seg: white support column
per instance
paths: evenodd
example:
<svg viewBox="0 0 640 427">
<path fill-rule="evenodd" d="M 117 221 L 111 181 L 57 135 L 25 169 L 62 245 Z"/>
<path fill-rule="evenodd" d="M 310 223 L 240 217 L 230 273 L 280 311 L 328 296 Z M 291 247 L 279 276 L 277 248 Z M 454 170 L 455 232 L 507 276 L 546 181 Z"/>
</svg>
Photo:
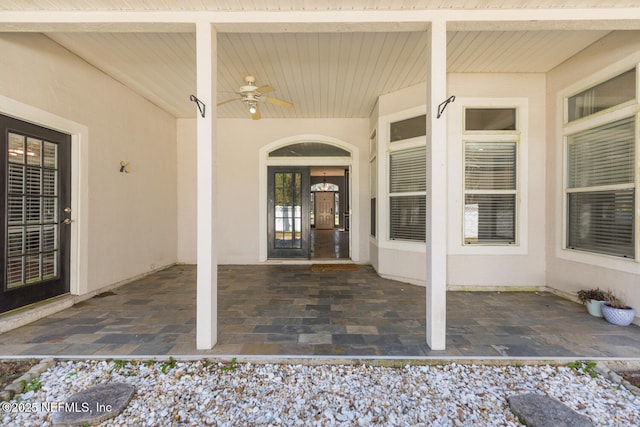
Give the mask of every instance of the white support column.
<svg viewBox="0 0 640 427">
<path fill-rule="evenodd" d="M 196 344 L 197 349 L 211 349 L 217 343 L 217 255 L 215 239 L 216 235 L 215 225 L 216 201 L 216 134 L 215 130 L 216 110 L 217 37 L 210 22 L 199 22 L 196 26 L 197 92 L 195 96 L 205 104 L 205 118 L 197 110 L 197 269 Z M 193 109 L 198 109 L 194 103 Z"/>
<path fill-rule="evenodd" d="M 447 244 L 446 240 L 447 190 L 446 157 L 447 139 L 446 114 L 437 119 L 438 105 L 447 98 L 446 63 L 446 21 L 433 21 L 429 32 L 427 91 L 427 193 L 426 220 L 426 337 L 427 343 L 432 350 L 444 350 L 446 343 L 446 300 Z"/>
</svg>

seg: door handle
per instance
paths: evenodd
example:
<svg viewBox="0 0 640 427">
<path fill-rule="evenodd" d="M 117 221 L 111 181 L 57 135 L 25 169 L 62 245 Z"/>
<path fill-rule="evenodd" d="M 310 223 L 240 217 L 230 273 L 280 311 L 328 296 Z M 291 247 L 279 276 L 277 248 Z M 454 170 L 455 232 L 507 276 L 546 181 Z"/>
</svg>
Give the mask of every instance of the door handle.
<svg viewBox="0 0 640 427">
<path fill-rule="evenodd" d="M 68 225 L 69 225 L 73 222 L 75 221 L 69 218 L 67 218 L 63 220 L 63 224 Z"/>
</svg>

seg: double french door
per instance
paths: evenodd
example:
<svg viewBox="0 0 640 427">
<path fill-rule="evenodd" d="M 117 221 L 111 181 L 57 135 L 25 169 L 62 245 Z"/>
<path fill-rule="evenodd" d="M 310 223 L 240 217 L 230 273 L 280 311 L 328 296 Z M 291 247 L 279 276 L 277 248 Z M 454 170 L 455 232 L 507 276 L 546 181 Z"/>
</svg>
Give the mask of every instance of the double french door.
<svg viewBox="0 0 640 427">
<path fill-rule="evenodd" d="M 69 292 L 70 227 L 71 219 L 71 136 L 9 117 L 0 115 L 0 198 L 4 204 L 0 212 L 0 275 L 2 282 L 0 290 L 0 313 Z"/>
<path fill-rule="evenodd" d="M 268 258 L 310 258 L 309 234 L 310 230 L 309 208 L 310 204 L 310 167 L 268 167 Z"/>
</svg>

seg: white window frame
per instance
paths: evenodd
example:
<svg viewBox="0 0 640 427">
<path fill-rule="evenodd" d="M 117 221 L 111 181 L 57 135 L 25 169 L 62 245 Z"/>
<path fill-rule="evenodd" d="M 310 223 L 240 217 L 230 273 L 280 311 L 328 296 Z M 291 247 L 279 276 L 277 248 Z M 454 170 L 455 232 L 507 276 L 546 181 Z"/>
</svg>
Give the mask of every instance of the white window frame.
<svg viewBox="0 0 640 427">
<path fill-rule="evenodd" d="M 500 133 L 492 134 L 488 134 L 484 137 L 471 138 L 467 137 L 463 143 L 463 170 L 465 175 L 463 179 L 463 233 L 462 237 L 464 245 L 500 246 L 507 245 L 517 245 L 519 242 L 518 229 L 518 207 L 519 191 L 518 184 L 519 180 L 517 175 L 519 167 L 518 156 L 519 147 L 517 131 L 510 131 L 514 134 L 505 134 L 501 130 Z M 466 218 L 466 205 L 465 201 L 467 195 L 514 195 L 515 199 L 514 214 L 513 218 L 514 224 L 514 241 L 509 243 L 503 242 L 493 242 L 489 241 L 474 243 L 467 243 L 465 226 Z M 505 144 L 513 144 L 515 148 L 515 188 L 507 190 L 490 189 L 482 190 L 472 190 L 466 188 L 466 145 L 470 143 Z"/>
<path fill-rule="evenodd" d="M 379 173 L 377 156 L 378 150 L 378 135 L 377 128 L 374 128 L 370 136 L 369 164 L 370 176 L 370 190 L 369 205 L 371 210 L 371 200 L 375 198 L 375 223 L 370 225 L 369 236 L 370 240 L 374 242 L 378 240 L 379 233 L 378 228 L 379 217 L 378 200 L 378 177 Z M 375 230 L 375 234 L 371 235 L 371 230 Z M 372 218 L 371 212 L 369 212 L 369 218 Z"/>
<path fill-rule="evenodd" d="M 448 253 L 470 255 L 520 255 L 528 253 L 528 126 L 529 109 L 527 98 L 515 97 L 513 98 L 457 98 L 455 103 L 450 105 L 449 127 L 451 138 L 448 148 L 449 168 L 449 195 L 448 208 L 449 212 L 448 237 Z M 516 170 L 515 243 L 511 244 L 486 242 L 486 243 L 465 244 L 464 234 L 465 166 L 465 156 L 464 147 L 467 142 L 514 142 L 516 146 Z M 465 131 L 465 109 L 484 108 L 488 109 L 505 108 L 516 109 L 516 130 L 498 131 Z"/>
<path fill-rule="evenodd" d="M 636 129 L 635 154 L 636 158 L 636 165 L 640 159 L 640 121 L 640 63 L 636 61 L 626 60 L 612 65 L 581 80 L 560 92 L 557 97 L 558 115 L 556 158 L 556 174 L 558 181 L 556 198 L 558 202 L 556 212 L 556 227 L 558 231 L 556 239 L 556 257 L 566 260 L 590 264 L 630 273 L 640 273 L 640 237 L 638 233 L 640 225 L 640 174 L 636 167 L 635 186 L 635 259 L 596 253 L 567 248 L 567 140 L 568 136 L 584 130 L 591 129 L 635 115 Z M 636 66 L 636 99 L 584 117 L 568 122 L 568 98 L 616 76 Z"/>
<path fill-rule="evenodd" d="M 426 246 L 424 241 L 395 240 L 390 239 L 390 218 L 389 213 L 391 196 L 395 194 L 402 195 L 414 195 L 418 193 L 396 193 L 390 194 L 389 182 L 390 172 L 390 165 L 389 156 L 392 151 L 397 151 L 420 147 L 426 147 L 426 135 L 405 140 L 390 142 L 390 127 L 391 123 L 426 114 L 426 106 L 422 105 L 395 113 L 379 117 L 377 130 L 378 152 L 377 158 L 378 162 L 378 192 L 377 199 L 378 215 L 377 241 L 380 248 L 400 250 L 422 253 L 426 253 Z M 426 191 L 419 193 L 426 195 Z"/>
</svg>

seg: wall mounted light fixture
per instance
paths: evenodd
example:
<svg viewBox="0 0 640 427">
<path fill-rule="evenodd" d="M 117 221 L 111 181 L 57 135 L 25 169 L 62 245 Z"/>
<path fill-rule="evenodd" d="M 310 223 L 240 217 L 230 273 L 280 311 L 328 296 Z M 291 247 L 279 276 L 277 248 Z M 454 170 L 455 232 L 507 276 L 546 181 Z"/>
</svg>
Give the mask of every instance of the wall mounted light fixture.
<svg viewBox="0 0 640 427">
<path fill-rule="evenodd" d="M 130 173 L 130 163 L 123 160 L 121 161 L 120 162 L 120 172 L 123 173 Z"/>
</svg>

